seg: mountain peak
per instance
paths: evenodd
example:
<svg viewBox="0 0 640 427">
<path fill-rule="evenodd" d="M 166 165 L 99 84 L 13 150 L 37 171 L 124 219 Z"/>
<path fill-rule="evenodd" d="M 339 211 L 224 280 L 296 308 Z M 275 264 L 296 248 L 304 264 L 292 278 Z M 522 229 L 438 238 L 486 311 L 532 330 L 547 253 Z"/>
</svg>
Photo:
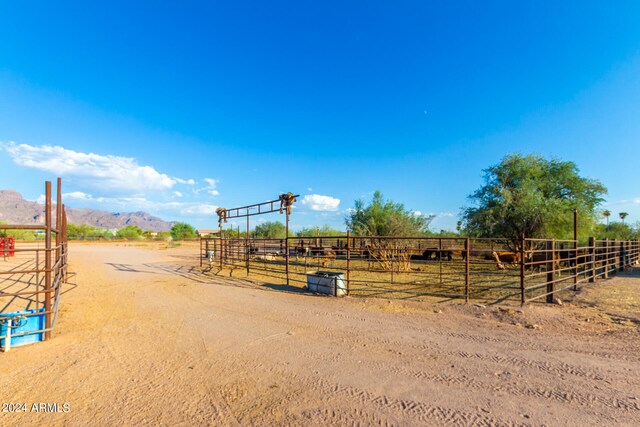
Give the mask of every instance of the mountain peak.
<svg viewBox="0 0 640 427">
<path fill-rule="evenodd" d="M 118 229 L 130 225 L 138 226 L 145 231 L 169 231 L 175 222 L 168 222 L 142 211 L 130 213 L 122 212 L 113 213 L 104 211 L 85 208 L 79 209 L 66 207 L 68 223 L 79 225 L 84 224 L 96 227 L 110 229 Z M 44 207 L 36 202 L 25 200 L 20 193 L 13 190 L 0 190 L 0 220 L 12 224 L 42 224 L 44 220 Z"/>
</svg>

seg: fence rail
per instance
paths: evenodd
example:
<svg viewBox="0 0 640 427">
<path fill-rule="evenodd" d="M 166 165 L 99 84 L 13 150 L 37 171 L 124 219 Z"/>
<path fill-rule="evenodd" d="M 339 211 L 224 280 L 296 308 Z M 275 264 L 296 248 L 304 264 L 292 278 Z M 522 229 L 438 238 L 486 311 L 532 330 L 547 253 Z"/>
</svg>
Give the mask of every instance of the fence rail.
<svg viewBox="0 0 640 427">
<path fill-rule="evenodd" d="M 592 237 L 584 247 L 574 240 L 524 239 L 518 242 L 502 239 L 451 237 L 364 237 L 347 235 L 343 236 L 277 239 L 219 238 L 202 238 L 200 246 L 201 266 L 218 270 L 228 270 L 233 275 L 243 274 L 260 277 L 278 284 L 283 283 L 304 287 L 307 274 L 328 270 L 344 274 L 348 293 L 354 295 L 399 298 L 417 298 L 423 296 L 434 296 L 483 301 L 498 301 L 517 298 L 522 304 L 541 299 L 552 302 L 557 293 L 610 275 L 638 262 L 640 255 L 640 246 L 637 240 L 629 241 L 597 240 Z"/>
</svg>

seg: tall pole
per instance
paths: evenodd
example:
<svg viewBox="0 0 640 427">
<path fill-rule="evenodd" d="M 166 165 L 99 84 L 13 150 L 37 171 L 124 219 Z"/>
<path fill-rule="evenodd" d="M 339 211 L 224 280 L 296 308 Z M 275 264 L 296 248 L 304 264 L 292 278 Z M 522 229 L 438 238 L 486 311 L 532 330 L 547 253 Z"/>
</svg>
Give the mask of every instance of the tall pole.
<svg viewBox="0 0 640 427">
<path fill-rule="evenodd" d="M 46 180 L 45 189 L 45 290 L 45 329 L 47 329 L 44 339 L 47 340 L 51 338 L 51 333 L 50 329 L 52 324 L 51 287 L 52 283 L 51 270 L 51 234 L 52 224 L 51 213 L 52 209 L 51 190 L 51 182 Z"/>
<path fill-rule="evenodd" d="M 285 238 L 285 257 L 286 267 L 285 265 L 286 271 L 286 283 L 288 287 L 289 285 L 289 211 L 287 207 L 285 210 L 286 215 L 285 232 L 286 233 Z"/>
<path fill-rule="evenodd" d="M 250 272 L 250 259 L 249 238 L 249 233 L 250 223 L 249 210 L 247 210 L 246 225 L 245 247 L 246 255 L 246 270 L 248 276 Z"/>
<path fill-rule="evenodd" d="M 56 255 L 54 264 L 58 263 L 61 257 L 62 228 L 62 200 L 61 183 L 61 179 L 59 176 L 57 179 L 57 186 L 56 209 L 56 220 L 55 224 L 56 234 L 56 238 L 55 242 L 56 246 Z M 60 269 L 60 263 L 59 266 Z"/>
</svg>

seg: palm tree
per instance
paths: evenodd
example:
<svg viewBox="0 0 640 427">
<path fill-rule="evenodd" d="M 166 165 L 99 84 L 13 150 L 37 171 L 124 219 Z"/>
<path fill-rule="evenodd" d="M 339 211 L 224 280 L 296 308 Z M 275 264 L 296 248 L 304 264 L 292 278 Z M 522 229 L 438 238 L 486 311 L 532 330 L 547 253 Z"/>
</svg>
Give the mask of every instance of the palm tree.
<svg viewBox="0 0 640 427">
<path fill-rule="evenodd" d="M 606 210 L 602 212 L 602 214 L 606 219 L 606 224 L 608 227 L 609 223 L 609 218 L 611 214 L 612 213 L 608 210 Z"/>
<path fill-rule="evenodd" d="M 619 216 L 621 219 L 624 226 L 624 221 L 625 219 L 629 214 L 625 212 L 620 212 L 619 215 Z"/>
</svg>

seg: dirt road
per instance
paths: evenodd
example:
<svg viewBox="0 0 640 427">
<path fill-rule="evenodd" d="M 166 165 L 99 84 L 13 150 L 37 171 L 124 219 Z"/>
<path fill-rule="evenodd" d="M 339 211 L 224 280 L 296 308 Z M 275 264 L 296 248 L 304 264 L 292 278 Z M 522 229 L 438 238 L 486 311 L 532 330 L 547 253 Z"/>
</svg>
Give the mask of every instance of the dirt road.
<svg viewBox="0 0 640 427">
<path fill-rule="evenodd" d="M 551 426 L 640 425 L 640 319 L 633 301 L 625 307 L 593 307 L 595 300 L 613 289 L 632 295 L 640 294 L 640 273 L 631 273 L 591 288 L 561 306 L 487 307 L 449 303 L 421 303 L 314 296 L 278 286 L 262 287 L 223 278 L 202 276 L 195 267 L 197 250 L 185 247 L 162 250 L 110 244 L 71 244 L 71 268 L 76 272 L 75 287 L 67 287 L 53 340 L 1 353 L 0 402 L 26 405 L 27 412 L 0 413 L 1 425 L 225 425 L 546 425 Z M 47 403 L 59 412 L 33 412 L 33 404 Z"/>
</svg>

